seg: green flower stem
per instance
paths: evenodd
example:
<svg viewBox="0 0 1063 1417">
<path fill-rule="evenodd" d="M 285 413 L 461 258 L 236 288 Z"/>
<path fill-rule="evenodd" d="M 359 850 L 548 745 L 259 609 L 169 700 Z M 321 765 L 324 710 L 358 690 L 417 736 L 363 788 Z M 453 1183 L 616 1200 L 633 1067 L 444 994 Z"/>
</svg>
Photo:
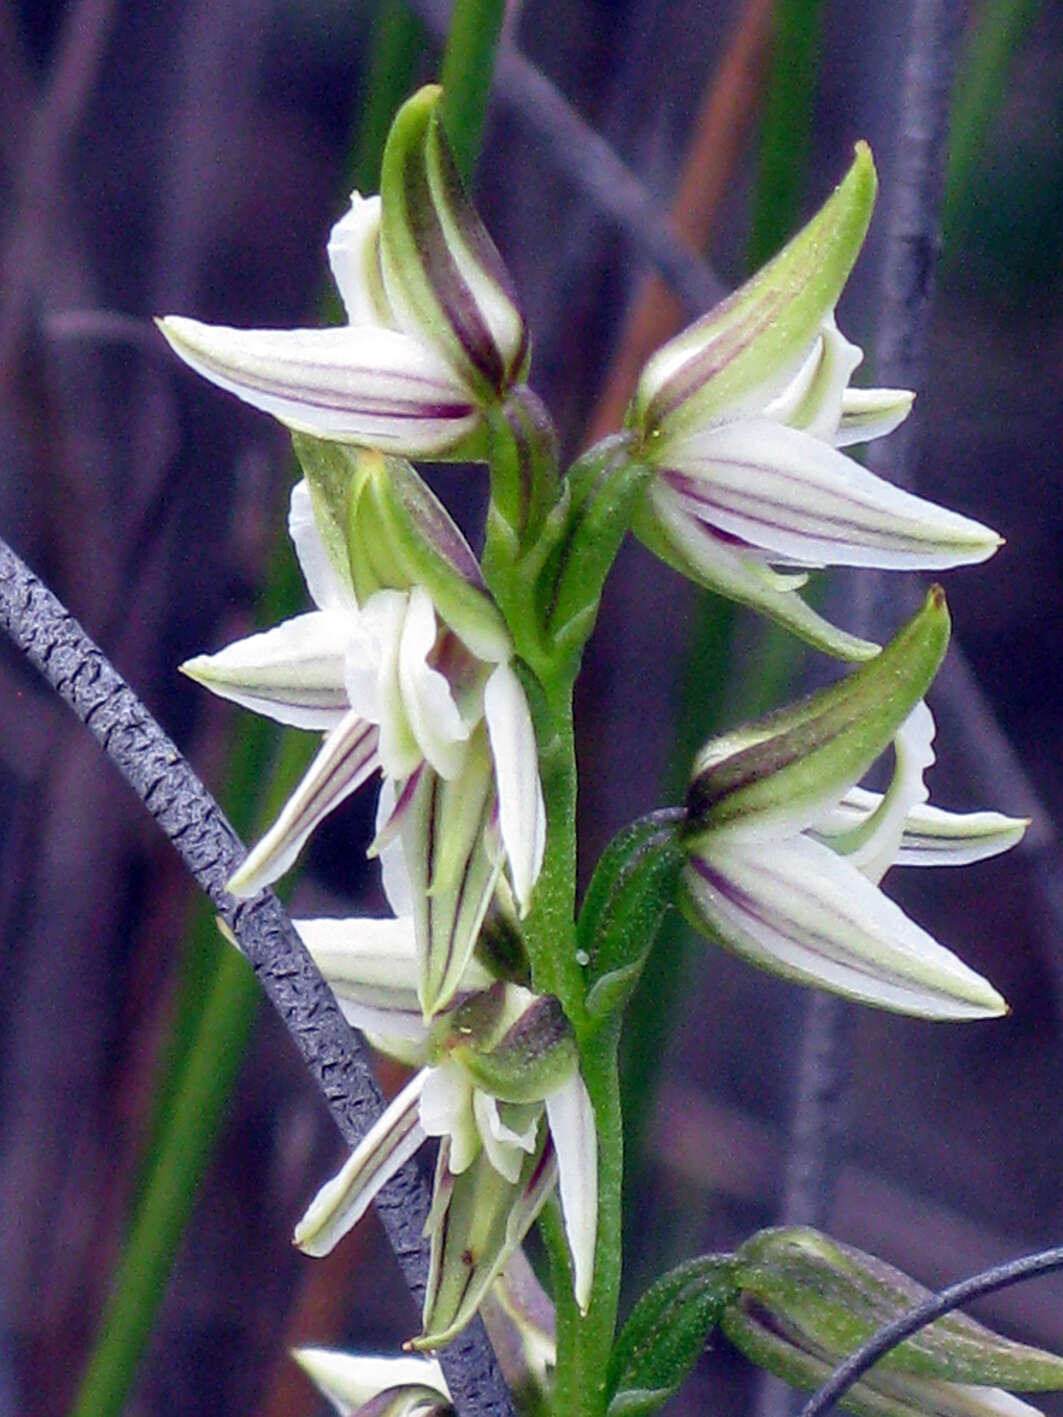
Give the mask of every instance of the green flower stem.
<svg viewBox="0 0 1063 1417">
<path fill-rule="evenodd" d="M 505 10 L 504 0 L 457 0 L 451 17 L 449 33 L 441 68 L 441 83 L 444 89 L 443 122 L 461 177 L 467 182 L 475 167 L 480 146 L 488 98 Z"/>
<path fill-rule="evenodd" d="M 594 1279 L 587 1315 L 580 1315 L 572 1294 L 572 1282 L 566 1238 L 556 1203 L 549 1206 L 540 1223 L 553 1271 L 557 1329 L 557 1363 L 554 1380 L 554 1412 L 565 1417 L 600 1417 L 605 1410 L 607 1366 L 615 1335 L 621 1273 L 621 1249 L 623 1140 L 617 1060 L 618 1029 L 614 1026 L 605 1034 L 596 1035 L 593 1045 L 582 1050 L 581 1070 L 595 1111 L 599 1153 L 599 1207 Z"/>
<path fill-rule="evenodd" d="M 535 989 L 558 997 L 578 1036 L 586 1020 L 583 972 L 576 958 L 575 927 L 576 865 L 576 775 L 571 682 L 558 685 L 533 705 L 547 823 L 546 845 L 542 869 L 534 892 L 532 906 L 522 925 Z"/>
<path fill-rule="evenodd" d="M 576 777 L 570 676 L 537 706 L 535 717 L 540 746 L 540 765 L 547 816 L 547 843 L 543 866 L 524 928 L 535 988 L 558 997 L 575 1030 L 581 1053 L 581 1069 L 594 1111 L 599 1152 L 597 1240 L 593 1287 L 587 1315 L 580 1314 L 572 1295 L 572 1278 L 563 1228 L 558 1242 L 556 1206 L 545 1220 L 544 1232 L 552 1255 L 557 1323 L 557 1366 L 555 1374 L 555 1411 L 569 1417 L 601 1417 L 605 1404 L 605 1376 L 615 1330 L 620 1276 L 622 1136 L 617 1059 L 618 1028 L 596 1029 L 585 1008 L 583 972 L 575 954 Z"/>
<path fill-rule="evenodd" d="M 536 574 L 546 553 L 549 536 L 521 545 L 494 503 L 489 516 L 484 572 L 509 624 L 518 653 L 536 678 L 529 691 L 538 744 L 548 833 L 543 864 L 523 930 L 536 990 L 556 995 L 574 1028 L 581 1053 L 581 1071 L 594 1110 L 599 1153 L 597 1240 L 593 1285 L 587 1315 L 581 1315 L 574 1301 L 567 1243 L 556 1205 L 550 1207 L 541 1222 L 553 1269 L 557 1324 L 557 1367 L 555 1373 L 555 1411 L 569 1417 L 600 1417 L 604 1410 L 607 1365 L 615 1331 L 620 1281 L 621 1194 L 623 1145 L 617 1057 L 619 1029 L 616 1025 L 603 1029 L 586 1011 L 584 971 L 576 956 L 576 807 L 577 785 L 572 698 L 579 656 L 552 647 L 535 597 Z M 551 441 L 531 441 L 524 486 L 534 488 L 553 476 Z M 498 486 L 497 468 L 492 467 L 492 486 Z"/>
</svg>

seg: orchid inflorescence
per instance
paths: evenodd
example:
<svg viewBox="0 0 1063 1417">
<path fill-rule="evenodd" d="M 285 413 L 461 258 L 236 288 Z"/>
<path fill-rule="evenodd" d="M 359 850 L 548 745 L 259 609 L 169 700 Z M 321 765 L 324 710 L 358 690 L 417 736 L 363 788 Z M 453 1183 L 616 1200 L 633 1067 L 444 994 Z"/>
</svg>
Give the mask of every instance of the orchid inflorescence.
<svg viewBox="0 0 1063 1417">
<path fill-rule="evenodd" d="M 296 1227 L 296 1242 L 312 1255 L 327 1253 L 428 1138 L 439 1139 L 428 1234 L 431 1269 L 416 1349 L 443 1346 L 478 1312 L 507 1328 L 515 1391 L 560 1413 L 652 1412 L 694 1359 L 662 1359 L 652 1324 L 719 1323 L 752 1357 L 801 1384 L 834 1360 L 830 1325 L 805 1292 L 851 1316 L 859 1285 L 874 1285 L 886 1269 L 808 1232 L 774 1232 L 650 1292 L 616 1342 L 620 1129 L 615 1076 L 619 1021 L 667 909 L 678 906 L 702 934 L 767 970 L 865 1003 L 929 1019 L 984 1019 L 1007 1010 L 996 990 L 908 917 L 879 886 L 892 864 L 963 864 L 1010 848 L 1026 823 L 994 813 L 950 814 L 926 802 L 935 723 L 924 700 L 949 643 L 949 616 L 939 587 L 884 649 L 827 621 L 799 595 L 810 571 L 830 565 L 937 570 L 989 558 L 1001 538 L 978 523 L 887 484 L 842 450 L 891 432 L 910 412 L 910 391 L 849 387 L 862 353 L 838 332 L 833 312 L 868 229 L 877 183 L 870 151 L 860 143 L 848 174 L 807 227 L 741 289 L 655 353 L 644 368 L 622 429 L 561 471 L 552 423 L 527 383 L 531 343 L 511 281 L 459 180 L 439 116 L 439 90 L 425 88 L 402 107 L 386 143 L 379 198 L 354 195 L 327 248 L 348 324 L 327 330 L 239 331 L 169 316 L 159 326 L 180 357 L 209 379 L 290 426 L 303 476 L 291 493 L 289 529 L 314 609 L 183 666 L 191 677 L 243 706 L 324 735 L 317 755 L 272 827 L 228 883 L 248 898 L 289 870 L 316 826 L 350 794 L 380 776 L 375 839 L 391 918 L 306 920 L 296 924 L 350 1022 L 414 1073 Z M 635 822 L 609 846 L 576 910 L 572 689 L 607 574 L 627 530 L 681 574 L 766 616 L 855 669 L 809 698 L 710 740 L 696 755 L 684 807 Z M 915 1377 L 853 1392 L 859 1411 L 896 1414 L 933 1411 L 1019 1412 L 994 1385 L 1002 1343 L 972 1326 L 935 1347 Z M 307 1349 L 299 1359 L 343 1412 L 450 1412 L 446 1380 L 431 1358 L 363 1359 Z M 409 459 L 485 462 L 490 492 L 481 558 Z M 546 1228 L 558 1328 L 519 1246 L 557 1190 L 562 1226 Z M 1059 1361 L 1009 1345 L 1005 1382 L 1059 1383 Z M 892 1271 L 867 1311 L 890 1316 L 910 1283 Z M 882 794 L 859 784 L 886 753 L 893 771 Z"/>
</svg>

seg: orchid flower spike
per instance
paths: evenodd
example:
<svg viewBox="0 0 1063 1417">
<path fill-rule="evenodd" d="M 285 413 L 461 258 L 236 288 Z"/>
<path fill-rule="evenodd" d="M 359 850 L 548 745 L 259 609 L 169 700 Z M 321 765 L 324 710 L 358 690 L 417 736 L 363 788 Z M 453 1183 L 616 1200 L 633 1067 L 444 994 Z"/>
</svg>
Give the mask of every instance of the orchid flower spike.
<svg viewBox="0 0 1063 1417">
<path fill-rule="evenodd" d="M 687 799 L 685 909 L 697 929 L 770 972 L 872 1005 L 930 1019 L 975 1019 L 1004 1014 L 1007 1006 L 992 986 L 929 936 L 880 891 L 878 883 L 894 860 L 945 859 L 952 841 L 956 859 L 1005 849 L 1021 836 L 1025 823 L 991 814 L 954 815 L 927 808 L 923 774 L 932 761 L 933 718 L 922 700 L 945 651 L 950 623 L 940 588 L 933 588 L 922 610 L 878 655 L 842 681 L 794 706 L 712 741 L 699 754 Z M 854 793 L 858 780 L 892 743 L 895 760 L 893 780 L 884 796 Z M 937 838 L 934 850 L 922 847 L 928 836 Z"/>
<path fill-rule="evenodd" d="M 631 456 L 656 471 L 634 521 L 634 531 L 654 553 L 702 585 L 769 616 L 820 650 L 854 661 L 871 657 L 877 647 L 829 625 L 796 594 L 812 569 L 834 565 L 905 569 L 940 569 L 985 560 L 1001 544 L 996 532 L 892 486 L 838 450 L 888 433 L 907 417 L 914 395 L 902 390 L 848 388 L 863 353 L 838 332 L 833 311 L 862 245 L 873 207 L 877 180 L 869 148 L 861 142 L 850 171 L 817 215 L 774 259 L 729 298 L 655 353 L 642 373 L 626 422 L 634 435 Z"/>
<path fill-rule="evenodd" d="M 512 665 L 509 635 L 483 584 L 477 563 L 456 525 L 409 465 L 377 454 L 309 440 L 296 440 L 310 477 L 292 490 L 289 528 L 316 610 L 182 665 L 184 672 L 224 697 L 296 727 L 325 730 L 324 744 L 274 824 L 231 879 L 229 890 L 250 898 L 289 869 L 317 824 L 379 770 L 386 781 L 375 851 L 394 837 L 402 842 L 420 958 L 420 1002 L 426 1016 L 448 1005 L 458 985 L 504 870 L 521 911 L 526 910 L 541 866 L 545 840 L 545 815 L 534 732 L 524 690 Z"/>
<path fill-rule="evenodd" d="M 459 983 L 452 1008 L 426 1027 L 417 1006 L 415 952 L 411 922 L 402 916 L 390 921 L 340 920 L 299 921 L 296 926 L 350 1021 L 365 1031 L 375 1047 L 419 1069 L 333 1178 L 320 1191 L 296 1229 L 295 1242 L 311 1255 L 326 1255 L 362 1216 L 379 1190 L 431 1135 L 441 1139 L 427 1231 L 431 1240 L 430 1270 L 423 1315 L 423 1335 L 413 1346 L 431 1348 L 447 1342 L 473 1317 L 557 1183 L 572 1262 L 574 1296 L 583 1310 L 589 1304 L 597 1226 L 597 1143 L 592 1108 L 579 1071 L 574 1038 L 556 1000 L 501 981 L 486 984 L 482 966 L 472 960 Z"/>
<path fill-rule="evenodd" d="M 296 430 L 321 438 L 373 447 L 404 456 L 465 459 L 482 453 L 482 411 L 500 402 L 527 371 L 530 343 L 509 275 L 462 186 L 438 115 L 440 89 L 427 86 L 405 103 L 393 123 L 383 157 L 380 197 L 352 196 L 350 211 L 332 228 L 327 256 L 349 320 L 345 327 L 310 330 L 239 330 L 169 315 L 158 326 L 177 354 L 201 375 Z"/>
</svg>

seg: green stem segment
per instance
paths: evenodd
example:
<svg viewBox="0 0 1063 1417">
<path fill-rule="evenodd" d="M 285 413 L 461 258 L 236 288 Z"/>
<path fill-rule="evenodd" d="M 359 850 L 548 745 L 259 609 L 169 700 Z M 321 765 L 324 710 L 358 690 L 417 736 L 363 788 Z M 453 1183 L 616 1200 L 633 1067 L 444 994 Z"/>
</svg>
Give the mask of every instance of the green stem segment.
<svg viewBox="0 0 1063 1417">
<path fill-rule="evenodd" d="M 616 1326 L 620 1278 L 622 1135 L 617 1055 L 620 1025 L 591 1018 L 585 1005 L 586 981 L 576 950 L 576 767 L 572 699 L 579 654 L 553 640 L 548 622 L 553 603 L 542 592 L 556 531 L 550 519 L 575 510 L 571 486 L 558 495 L 552 438 L 517 438 L 507 447 L 504 429 L 515 426 L 512 420 L 496 423 L 491 488 L 511 490 L 519 483 L 504 472 L 520 466 L 525 509 L 517 528 L 492 497 L 484 564 L 489 583 L 507 620 L 526 673 L 536 731 L 547 820 L 546 854 L 523 931 L 536 990 L 557 996 L 574 1030 L 581 1053 L 581 1071 L 595 1114 L 599 1162 L 597 1235 L 594 1279 L 587 1314 L 581 1315 L 574 1300 L 568 1249 L 557 1204 L 553 1202 L 541 1220 L 553 1268 L 557 1326 L 554 1410 L 568 1417 L 602 1417 L 606 1404 L 606 1372 Z M 630 495 L 619 504 L 613 519 L 622 519 L 631 502 Z M 610 540 L 612 556 L 619 547 L 622 531 Z M 594 592 L 587 633 L 598 601 Z"/>
</svg>

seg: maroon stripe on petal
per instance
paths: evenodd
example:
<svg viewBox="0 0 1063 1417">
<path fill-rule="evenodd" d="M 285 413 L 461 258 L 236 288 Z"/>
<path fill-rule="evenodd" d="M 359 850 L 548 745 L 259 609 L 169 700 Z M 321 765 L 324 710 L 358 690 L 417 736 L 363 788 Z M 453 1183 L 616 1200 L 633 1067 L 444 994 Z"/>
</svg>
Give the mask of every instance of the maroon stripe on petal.
<svg viewBox="0 0 1063 1417">
<path fill-rule="evenodd" d="M 427 280 L 448 324 L 460 343 L 470 364 L 493 390 L 502 392 L 508 376 L 501 354 L 479 308 L 449 249 L 429 183 L 424 148 L 420 146 L 408 152 L 404 170 L 407 220 L 424 263 Z M 445 193 L 458 205 L 468 202 L 447 145 L 441 141 L 437 146 Z"/>
</svg>

